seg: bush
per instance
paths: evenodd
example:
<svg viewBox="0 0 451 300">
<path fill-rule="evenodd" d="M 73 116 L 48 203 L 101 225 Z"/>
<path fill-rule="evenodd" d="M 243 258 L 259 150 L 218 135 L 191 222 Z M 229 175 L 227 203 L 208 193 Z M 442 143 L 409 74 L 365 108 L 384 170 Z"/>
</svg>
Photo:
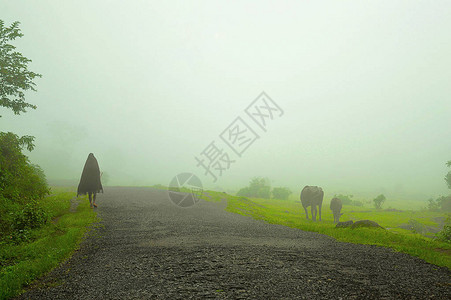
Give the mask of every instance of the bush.
<svg viewBox="0 0 451 300">
<path fill-rule="evenodd" d="M 354 202 L 353 200 L 353 205 L 356 206 L 363 206 L 363 202 L 355 200 Z"/>
<path fill-rule="evenodd" d="M 427 205 L 428 210 L 433 211 L 439 211 L 440 209 L 439 203 L 437 203 L 437 201 L 432 198 L 431 197 L 428 201 L 428 207 Z"/>
<path fill-rule="evenodd" d="M 426 232 L 427 231 L 425 225 L 422 224 L 416 220 L 412 219 L 410 219 L 408 223 L 410 226 L 411 227 L 410 230 L 414 233 L 422 234 Z"/>
<path fill-rule="evenodd" d="M 30 164 L 28 158 L 22 153 L 21 149 L 22 145 L 21 138 L 14 134 L 9 132 L 8 133 L 0 132 L 0 195 L 7 199 L 24 203 L 33 199 L 40 199 L 49 193 L 49 191 L 44 173 L 39 166 Z"/>
<path fill-rule="evenodd" d="M 49 190 L 44 173 L 39 166 L 31 164 L 28 159 L 22 152 L 22 148 L 26 145 L 26 141 L 14 134 L 9 132 L 8 133 L 0 132 L 0 228 L 2 237 L 21 236 L 26 235 L 27 230 L 38 227 L 45 223 L 48 219 L 47 214 L 40 204 L 40 201 L 44 196 L 49 194 Z"/>
<path fill-rule="evenodd" d="M 428 201 L 428 210 L 432 211 L 436 211 L 451 212 L 451 195 L 449 196 L 443 196 L 439 197 L 436 199 L 430 198 Z"/>
<path fill-rule="evenodd" d="M 16 230 L 24 230 L 33 229 L 39 227 L 48 221 L 48 214 L 40 204 L 37 200 L 32 200 L 25 204 L 21 210 L 17 212 L 14 221 L 13 228 Z"/>
<path fill-rule="evenodd" d="M 444 226 L 443 230 L 436 234 L 438 240 L 450 243 L 451 241 L 451 225 L 448 224 Z"/>
<path fill-rule="evenodd" d="M 446 182 L 449 189 L 451 189 L 451 171 L 447 173 L 444 179 L 445 179 Z M 449 167 L 451 167 L 451 161 L 449 161 L 445 164 Z"/>
<path fill-rule="evenodd" d="M 272 197 L 276 199 L 278 199 L 287 200 L 290 194 L 292 194 L 292 193 L 288 188 L 284 187 L 274 187 L 272 191 Z"/>
<path fill-rule="evenodd" d="M 271 188 L 267 179 L 260 177 L 254 177 L 250 182 L 249 186 L 241 189 L 237 192 L 237 196 L 260 198 L 262 198 L 269 199 L 271 194 Z"/>
<path fill-rule="evenodd" d="M 353 200 L 351 198 L 354 196 L 352 195 L 347 195 L 337 194 L 339 195 L 334 195 L 334 198 L 337 198 L 341 200 L 343 205 L 353 205 Z"/>
<path fill-rule="evenodd" d="M 451 220 L 449 216 L 446 220 L 446 223 L 441 231 L 436 234 L 436 238 L 441 241 L 450 243 L 451 241 Z"/>
</svg>

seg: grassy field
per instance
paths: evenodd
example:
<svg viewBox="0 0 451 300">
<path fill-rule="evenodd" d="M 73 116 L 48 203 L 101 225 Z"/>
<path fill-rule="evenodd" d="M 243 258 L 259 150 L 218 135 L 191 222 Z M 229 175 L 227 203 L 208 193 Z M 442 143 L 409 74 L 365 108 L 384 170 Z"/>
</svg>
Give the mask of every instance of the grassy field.
<svg viewBox="0 0 451 300">
<path fill-rule="evenodd" d="M 383 246 L 418 257 L 428 262 L 451 269 L 451 244 L 434 240 L 431 233 L 428 238 L 426 231 L 432 227 L 438 227 L 447 216 L 445 213 L 422 211 L 392 209 L 388 210 L 377 210 L 369 206 L 352 206 L 344 205 L 342 209 L 343 215 L 339 221 L 371 219 L 387 229 L 359 228 L 355 229 L 345 228 L 335 228 L 333 221 L 333 216 L 329 207 L 329 201 L 324 200 L 322 210 L 322 222 L 307 220 L 300 201 L 292 199 L 288 200 L 244 198 L 213 191 L 206 191 L 202 197 L 207 201 L 227 201 L 227 211 L 247 216 L 270 223 L 282 225 L 325 234 L 341 241 L 362 244 L 367 244 Z M 398 207 L 395 203 L 391 203 L 391 207 Z M 409 228 L 409 229 L 398 228 L 399 226 Z M 400 203 L 401 208 L 404 203 Z M 418 233 L 423 231 L 423 235 Z"/>
<path fill-rule="evenodd" d="M 52 269 L 69 256 L 77 247 L 88 227 L 91 224 L 96 220 L 96 214 L 89 206 L 89 202 L 87 198 L 82 198 L 80 203 L 75 211 L 70 212 L 70 201 L 75 195 L 75 191 L 70 188 L 52 188 L 51 195 L 43 200 L 44 205 L 51 216 L 51 221 L 46 224 L 42 227 L 31 231 L 28 241 L 17 244 L 13 243 L 4 242 L 0 244 L 0 299 L 6 299 L 14 296 L 20 293 L 23 288 L 31 283 L 40 276 Z"/>
</svg>

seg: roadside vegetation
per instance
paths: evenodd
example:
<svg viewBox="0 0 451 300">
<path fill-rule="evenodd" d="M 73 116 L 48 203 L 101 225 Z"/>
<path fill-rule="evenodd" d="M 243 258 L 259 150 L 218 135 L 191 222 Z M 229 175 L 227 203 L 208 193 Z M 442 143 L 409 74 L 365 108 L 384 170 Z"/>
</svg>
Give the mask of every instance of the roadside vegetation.
<svg viewBox="0 0 451 300">
<path fill-rule="evenodd" d="M 0 240 L 9 239 L 15 241 L 19 241 L 26 240 L 30 230 L 39 227 L 47 222 L 50 217 L 44 207 L 44 205 L 41 201 L 50 191 L 48 187 L 44 173 L 39 166 L 31 164 L 27 157 L 22 152 L 22 148 L 24 144 L 18 136 L 10 132 L 6 133 L 0 132 L 0 231 L 1 233 Z"/>
<path fill-rule="evenodd" d="M 18 295 L 24 287 L 57 265 L 74 251 L 88 227 L 96 218 L 95 213 L 90 209 L 88 200 L 84 198 L 74 213 L 70 210 L 71 200 L 75 195 L 74 188 L 49 188 L 43 170 L 37 165 L 33 164 L 23 152 L 24 150 L 33 151 L 35 137 L 26 135 L 21 137 L 11 132 L 0 132 L 0 299 L 6 299 Z M 42 76 L 27 69 L 31 60 L 19 53 L 11 42 L 23 36 L 19 27 L 19 22 L 15 22 L 8 26 L 0 19 L 0 107 L 17 115 L 27 112 L 27 109 L 36 109 L 36 105 L 26 102 L 25 96 L 30 91 L 36 91 L 34 80 Z"/>
<path fill-rule="evenodd" d="M 71 188 L 52 188 L 50 196 L 44 198 L 39 201 L 40 209 L 48 221 L 38 227 L 27 229 L 25 233 L 18 234 L 10 232 L 6 235 L 2 233 L 0 244 L 0 299 L 6 299 L 18 295 L 25 287 L 69 257 L 77 247 L 87 229 L 96 220 L 96 214 L 89 206 L 89 202 L 86 197 L 81 198 L 80 203 L 75 211 L 70 210 L 71 200 L 75 195 L 75 190 Z"/>
<path fill-rule="evenodd" d="M 332 196 L 326 195 L 323 202 L 322 211 L 322 221 L 307 220 L 300 201 L 293 197 L 287 200 L 254 198 L 230 195 L 225 193 L 209 191 L 203 193 L 203 200 L 216 202 L 227 201 L 227 211 L 247 216 L 273 224 L 278 224 L 303 230 L 316 232 L 330 236 L 340 241 L 353 243 L 383 246 L 418 257 L 428 262 L 451 269 L 451 243 L 445 238 L 450 232 L 450 222 L 449 213 L 441 211 L 423 210 L 403 210 L 392 208 L 383 209 L 374 207 L 374 202 L 353 200 L 343 205 L 341 221 L 371 219 L 386 229 L 360 228 L 353 229 L 347 228 L 335 228 L 332 212 L 328 207 Z M 398 203 L 391 201 L 390 206 L 397 207 Z M 401 201 L 400 206 L 405 204 Z"/>
</svg>

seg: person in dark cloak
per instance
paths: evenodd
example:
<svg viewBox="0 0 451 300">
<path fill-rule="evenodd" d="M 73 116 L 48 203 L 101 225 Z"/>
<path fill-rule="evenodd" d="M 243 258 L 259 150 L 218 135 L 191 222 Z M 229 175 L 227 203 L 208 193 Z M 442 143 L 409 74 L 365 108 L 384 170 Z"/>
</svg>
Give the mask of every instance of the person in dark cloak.
<svg viewBox="0 0 451 300">
<path fill-rule="evenodd" d="M 77 197 L 80 195 L 84 195 L 88 194 L 91 207 L 97 207 L 95 202 L 96 198 L 96 193 L 102 192 L 103 194 L 103 189 L 100 178 L 101 176 L 99 166 L 97 161 L 93 154 L 94 153 L 90 153 L 86 161 L 81 177 L 77 192 Z"/>
</svg>

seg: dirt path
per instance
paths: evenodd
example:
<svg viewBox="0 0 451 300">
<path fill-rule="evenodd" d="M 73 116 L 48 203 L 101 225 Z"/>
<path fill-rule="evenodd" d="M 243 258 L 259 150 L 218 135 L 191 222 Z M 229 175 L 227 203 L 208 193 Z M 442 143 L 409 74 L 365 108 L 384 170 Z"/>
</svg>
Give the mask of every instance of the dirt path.
<svg viewBox="0 0 451 300">
<path fill-rule="evenodd" d="M 171 203 L 165 191 L 142 188 L 107 188 L 105 194 L 98 197 L 98 210 L 103 226 L 91 232 L 90 236 L 70 260 L 43 279 L 40 288 L 28 292 L 21 297 L 27 299 L 185 299 L 189 298 L 240 299 L 252 298 L 261 299 L 394 299 L 451 299 L 450 271 L 424 262 L 418 259 L 383 248 L 337 242 L 327 236 L 265 223 L 224 211 L 222 205 L 202 201 L 192 208 L 181 209 Z"/>
</svg>

